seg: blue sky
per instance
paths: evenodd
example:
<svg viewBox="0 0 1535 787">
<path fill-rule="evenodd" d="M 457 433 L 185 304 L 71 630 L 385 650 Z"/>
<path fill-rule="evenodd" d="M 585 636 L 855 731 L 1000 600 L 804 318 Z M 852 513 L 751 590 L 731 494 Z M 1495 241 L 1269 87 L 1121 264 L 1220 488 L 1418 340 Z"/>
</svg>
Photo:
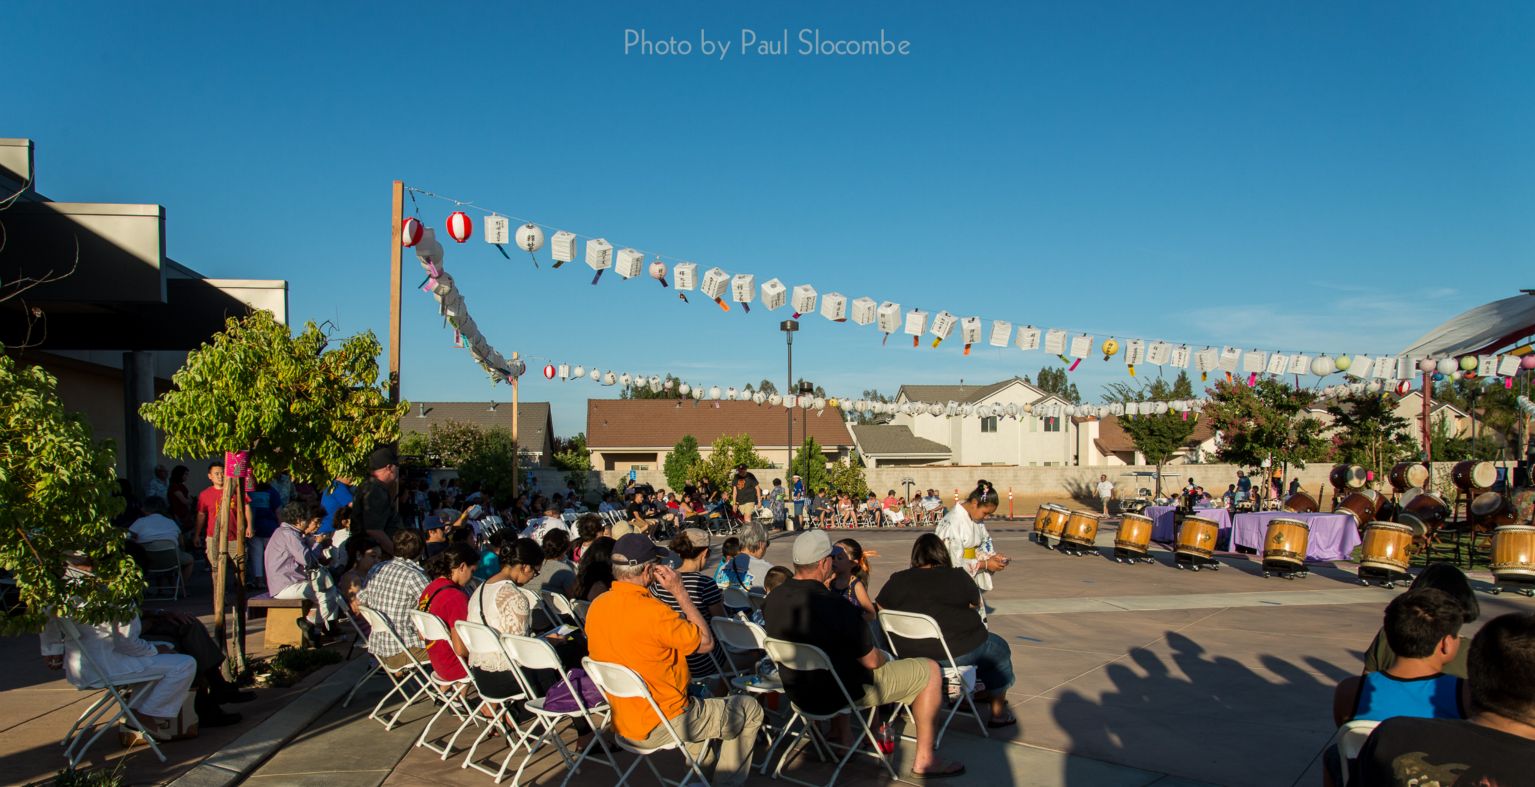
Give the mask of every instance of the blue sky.
<svg viewBox="0 0 1535 787">
<path fill-rule="evenodd" d="M 345 332 L 387 328 L 388 196 L 391 179 L 640 250 L 920 308 L 1089 332 L 1291 351 L 1393 353 L 1456 312 L 1528 287 L 1535 240 L 1535 6 L 1524 3 L 1317 3 L 553 2 L 288 4 L 11 2 L 0 7 L 11 68 L 0 135 L 36 139 L 40 190 L 58 200 L 163 203 L 169 254 L 211 277 L 289 279 L 291 320 L 332 320 Z M 652 281 L 607 277 L 595 288 L 584 264 L 534 270 L 524 255 L 508 261 L 480 240 L 448 248 L 447 265 L 467 293 L 472 314 L 498 349 L 629 372 L 669 373 L 721 386 L 784 378 L 783 311 L 724 314 L 700 296 L 687 306 Z M 1054 357 L 981 346 L 965 358 L 957 341 L 918 351 L 869 329 L 807 317 L 795 345 L 795 372 L 838 392 L 1034 374 Z M 403 386 L 407 398 L 508 401 L 452 342 L 427 295 L 407 288 Z M 558 434 L 584 430 L 584 399 L 617 394 L 590 383 L 550 383 L 533 374 L 522 397 L 553 402 Z M 831 39 L 909 40 L 907 57 L 798 56 L 800 29 Z M 692 43 L 688 57 L 624 53 L 625 30 Z M 1102 384 L 1128 377 L 1098 356 L 1071 375 L 1094 401 Z M 790 31 L 790 55 L 741 56 L 742 28 L 770 41 Z M 451 204 L 423 199 L 420 216 L 440 232 Z M 723 60 L 699 52 L 700 33 L 733 44 Z"/>
</svg>

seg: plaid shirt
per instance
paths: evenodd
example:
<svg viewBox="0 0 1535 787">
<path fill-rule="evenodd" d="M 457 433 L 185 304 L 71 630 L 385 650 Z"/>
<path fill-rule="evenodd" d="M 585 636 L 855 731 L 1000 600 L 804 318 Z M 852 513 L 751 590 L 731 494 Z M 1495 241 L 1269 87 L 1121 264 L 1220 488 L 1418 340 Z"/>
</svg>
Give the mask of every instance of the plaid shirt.
<svg viewBox="0 0 1535 787">
<path fill-rule="evenodd" d="M 361 604 L 379 613 L 391 623 L 407 648 L 421 648 L 425 645 L 408 618 L 407 612 L 417 608 L 422 593 L 429 583 L 424 571 L 412 561 L 397 558 L 380 563 L 371 569 L 358 598 Z M 400 653 L 399 648 L 387 632 L 374 630 L 369 636 L 368 649 L 376 658 L 388 658 Z"/>
</svg>

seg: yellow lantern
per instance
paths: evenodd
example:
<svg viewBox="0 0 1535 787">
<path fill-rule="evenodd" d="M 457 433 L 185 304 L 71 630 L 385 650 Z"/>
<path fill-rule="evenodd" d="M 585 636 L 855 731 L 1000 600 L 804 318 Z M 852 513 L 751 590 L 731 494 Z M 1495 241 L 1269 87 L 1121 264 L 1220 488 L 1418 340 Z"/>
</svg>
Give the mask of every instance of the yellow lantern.
<svg viewBox="0 0 1535 787">
<path fill-rule="evenodd" d="M 1117 354 L 1120 348 L 1119 342 L 1113 338 L 1103 341 L 1102 349 L 1104 356 L 1104 360 L 1109 360 L 1113 355 Z"/>
</svg>

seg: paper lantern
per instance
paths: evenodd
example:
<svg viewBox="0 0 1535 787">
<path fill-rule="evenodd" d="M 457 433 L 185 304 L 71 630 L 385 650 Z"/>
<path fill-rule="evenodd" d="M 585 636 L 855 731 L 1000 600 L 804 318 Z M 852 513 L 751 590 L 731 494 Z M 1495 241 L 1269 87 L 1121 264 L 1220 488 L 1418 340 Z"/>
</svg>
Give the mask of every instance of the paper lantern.
<svg viewBox="0 0 1535 787">
<path fill-rule="evenodd" d="M 913 309 L 906 313 L 904 321 L 904 333 L 913 336 L 913 346 L 915 347 L 919 337 L 925 332 L 928 314 L 925 310 Z"/>
<path fill-rule="evenodd" d="M 787 288 L 779 279 L 774 278 L 764 282 L 761 286 L 760 299 L 764 307 L 769 310 L 774 310 L 786 304 L 787 300 Z"/>
<path fill-rule="evenodd" d="M 1027 403 L 1022 406 L 1023 414 L 1033 414 L 1035 408 L 1032 403 Z"/>
<path fill-rule="evenodd" d="M 947 416 L 952 417 L 959 413 L 961 408 L 957 402 L 949 401 L 946 406 L 944 411 Z M 968 411 L 968 405 L 965 409 Z M 966 412 L 967 416 L 970 413 Z"/>
<path fill-rule="evenodd" d="M 718 267 L 713 267 L 705 272 L 700 283 L 700 290 L 705 296 L 718 301 L 723 298 L 729 285 L 730 278 L 728 274 Z"/>
<path fill-rule="evenodd" d="M 449 215 L 446 224 L 448 233 L 456 242 L 465 243 L 472 234 L 473 226 L 471 218 L 464 211 L 455 211 Z"/>
<path fill-rule="evenodd" d="M 557 370 L 553 364 L 546 364 L 543 368 L 543 374 L 546 379 L 552 379 L 555 377 Z"/>
<path fill-rule="evenodd" d="M 982 326 L 980 317 L 964 317 L 960 321 L 960 328 L 962 340 L 966 347 L 979 342 L 981 338 Z"/>
<path fill-rule="evenodd" d="M 818 413 L 824 411 L 827 404 L 827 399 L 820 397 L 815 397 L 812 401 L 812 406 Z"/>
<path fill-rule="evenodd" d="M 1382 385 L 1377 381 L 1372 381 L 1365 385 L 1366 393 L 1377 394 L 1382 391 Z"/>
<path fill-rule="evenodd" d="M 802 395 L 798 397 L 798 402 L 801 408 L 806 410 L 811 409 L 814 405 L 816 398 L 808 395 Z"/>
<path fill-rule="evenodd" d="M 1478 360 L 1477 356 L 1467 355 L 1460 358 L 1459 363 L 1460 368 L 1465 371 L 1475 371 L 1478 367 Z"/>
<path fill-rule="evenodd" d="M 787 409 L 793 409 L 797 407 L 797 396 L 792 394 L 782 397 L 781 404 Z"/>
<path fill-rule="evenodd" d="M 1417 368 L 1424 373 L 1431 373 L 1436 371 L 1436 360 L 1429 358 L 1424 358 L 1418 362 Z"/>
<path fill-rule="evenodd" d="M 1463 372 L 1457 369 L 1450 374 L 1450 378 L 1453 380 L 1460 380 L 1465 376 Z"/>
<path fill-rule="evenodd" d="M 1012 323 L 1002 320 L 993 320 L 988 342 L 991 346 L 998 347 L 1006 347 L 1011 339 L 1012 335 Z"/>
<path fill-rule="evenodd" d="M 1352 366 L 1352 360 L 1347 355 L 1339 355 L 1334 362 L 1338 371 L 1346 371 Z"/>
<path fill-rule="evenodd" d="M 571 370 L 569 364 L 559 364 L 557 374 L 558 377 L 563 380 L 568 380 L 571 375 Z"/>
<path fill-rule="evenodd" d="M 530 253 L 538 252 L 543 246 L 545 241 L 542 229 L 534 224 L 528 223 L 519 227 L 514 235 L 516 246 Z"/>
<path fill-rule="evenodd" d="M 419 243 L 423 235 L 423 226 L 419 219 L 410 216 L 402 221 L 400 242 L 403 247 L 412 247 Z"/>
<path fill-rule="evenodd" d="M 1067 338 L 1066 331 L 1062 329 L 1050 329 L 1045 332 L 1044 336 L 1043 347 L 1045 352 L 1054 355 L 1063 355 L 1066 350 L 1066 344 Z"/>
<path fill-rule="evenodd" d="M 767 404 L 776 407 L 782 403 L 782 396 L 776 393 L 768 395 L 767 400 Z"/>
<path fill-rule="evenodd" d="M 510 220 L 506 217 L 493 214 L 484 217 L 482 224 L 484 240 L 491 245 L 503 246 L 511 241 L 510 227 Z"/>
<path fill-rule="evenodd" d="M 692 392 L 694 400 L 701 400 L 705 397 L 706 391 L 702 386 L 695 384 Z"/>
<path fill-rule="evenodd" d="M 765 403 L 767 397 L 760 392 L 754 392 L 751 397 L 751 401 L 760 406 Z"/>
<path fill-rule="evenodd" d="M 832 292 L 821 297 L 821 313 L 826 319 L 837 322 L 845 321 L 847 316 L 848 299 L 840 293 Z"/>
<path fill-rule="evenodd" d="M 645 267 L 644 254 L 632 248 L 625 248 L 618 251 L 614 270 L 621 277 L 627 280 L 641 275 Z"/>
<path fill-rule="evenodd" d="M 1040 330 L 1030 325 L 1018 327 L 1016 337 L 1016 344 L 1020 350 L 1027 351 L 1039 349 L 1041 341 L 1041 334 Z"/>
<path fill-rule="evenodd" d="M 1520 369 L 1527 370 L 1535 369 L 1535 354 L 1529 354 L 1524 356 L 1520 360 Z"/>
<path fill-rule="evenodd" d="M 711 386 L 708 391 L 709 397 L 712 400 L 717 400 L 721 398 L 721 389 L 717 386 Z"/>
<path fill-rule="evenodd" d="M 667 280 L 667 268 L 664 262 L 658 259 L 651 262 L 648 267 L 647 272 L 650 277 L 657 280 L 664 288 L 669 286 Z"/>
<path fill-rule="evenodd" d="M 928 405 L 926 409 L 928 413 L 933 416 L 939 416 L 943 414 L 944 410 L 944 406 L 936 402 Z"/>
<path fill-rule="evenodd" d="M 1317 376 L 1325 376 L 1332 373 L 1336 370 L 1336 362 L 1330 357 L 1322 354 L 1311 361 L 1311 373 Z"/>
<path fill-rule="evenodd" d="M 438 275 L 442 273 L 441 267 L 444 257 L 444 250 L 440 243 L 435 239 L 435 231 L 428 227 L 423 227 L 421 238 L 414 248 L 419 261 L 426 270 L 433 275 Z"/>
<path fill-rule="evenodd" d="M 573 368 L 572 375 L 575 378 L 581 378 L 585 376 L 585 371 L 584 366 L 578 365 Z"/>
<path fill-rule="evenodd" d="M 942 341 L 951 335 L 957 322 L 956 316 L 946 310 L 942 310 L 934 316 L 929 333 L 935 337 L 932 346 L 936 348 Z"/>
<path fill-rule="evenodd" d="M 749 304 L 755 299 L 756 291 L 755 278 L 753 274 L 742 273 L 734 275 L 731 280 L 731 293 L 733 301 L 742 304 Z"/>
<path fill-rule="evenodd" d="M 678 389 L 679 396 L 686 398 L 692 393 L 692 387 L 686 383 L 680 383 Z"/>
<path fill-rule="evenodd" d="M 600 382 L 601 378 L 601 373 L 599 369 L 593 368 L 590 372 L 590 379 L 595 382 Z"/>
<path fill-rule="evenodd" d="M 594 282 L 599 278 L 602 272 L 612 267 L 612 245 L 604 239 L 598 238 L 587 241 L 585 259 L 588 266 L 598 273 L 594 278 Z"/>
<path fill-rule="evenodd" d="M 957 407 L 958 413 L 963 417 L 971 417 L 975 412 L 975 407 L 968 403 Z M 955 403 L 951 403 L 952 406 Z"/>
<path fill-rule="evenodd" d="M 1447 375 L 1458 369 L 1458 364 L 1454 358 L 1440 358 L 1436 363 L 1436 372 Z"/>
<path fill-rule="evenodd" d="M 1154 403 L 1154 414 L 1160 415 L 1168 412 L 1170 408 L 1167 402 L 1158 402 Z"/>
<path fill-rule="evenodd" d="M 817 292 L 812 286 L 803 284 L 793 287 L 791 301 L 795 319 L 802 315 L 813 313 L 817 306 Z"/>
<path fill-rule="evenodd" d="M 606 386 L 614 386 L 617 382 L 617 377 L 614 372 L 608 371 L 602 375 L 602 384 Z"/>
<path fill-rule="evenodd" d="M 577 238 L 573 233 L 561 230 L 555 232 L 551 239 L 551 257 L 555 262 L 554 267 L 558 268 L 565 263 L 575 261 L 577 254 Z"/>
<path fill-rule="evenodd" d="M 880 304 L 876 311 L 877 330 L 887 335 L 895 332 L 901 328 L 901 309 L 899 304 L 887 301 Z"/>
<path fill-rule="evenodd" d="M 1243 371 L 1249 374 L 1260 374 L 1265 372 L 1268 365 L 1268 356 L 1267 352 L 1255 349 L 1247 352 L 1243 357 Z"/>
<path fill-rule="evenodd" d="M 1398 382 L 1395 388 L 1396 393 L 1400 396 L 1405 395 L 1411 391 L 1411 381 L 1403 380 Z"/>
<path fill-rule="evenodd" d="M 618 379 L 618 383 L 626 387 L 629 386 L 632 380 L 630 373 L 622 373 Z"/>
<path fill-rule="evenodd" d="M 851 302 L 850 320 L 854 323 L 863 327 L 872 323 L 876 320 L 877 304 L 873 299 L 866 297 L 859 297 Z"/>
<path fill-rule="evenodd" d="M 1105 361 L 1109 360 L 1112 356 L 1118 353 L 1120 348 L 1119 342 L 1113 338 L 1103 341 L 1102 350 Z"/>
<path fill-rule="evenodd" d="M 688 262 L 680 262 L 673 267 L 673 281 L 677 290 L 695 290 L 698 284 L 697 267 L 696 263 Z"/>
<path fill-rule="evenodd" d="M 726 400 L 733 401 L 737 400 L 737 390 L 732 386 L 727 388 L 724 397 Z"/>
</svg>

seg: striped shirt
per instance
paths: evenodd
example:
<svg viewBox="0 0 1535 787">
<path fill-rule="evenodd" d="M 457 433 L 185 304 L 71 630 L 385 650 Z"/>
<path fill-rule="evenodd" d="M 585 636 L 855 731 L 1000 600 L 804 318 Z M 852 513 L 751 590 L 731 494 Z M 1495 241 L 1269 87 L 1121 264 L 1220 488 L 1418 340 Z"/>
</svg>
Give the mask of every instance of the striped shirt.
<svg viewBox="0 0 1535 787">
<path fill-rule="evenodd" d="M 707 625 L 712 616 L 708 610 L 715 605 L 722 603 L 722 595 L 718 586 L 713 578 L 701 572 L 680 572 L 679 575 L 691 601 Z M 691 676 L 711 675 L 717 671 L 709 653 L 693 653 L 686 655 Z M 655 584 L 651 589 L 652 595 L 676 611 L 681 612 L 681 608 L 670 592 Z"/>
</svg>

